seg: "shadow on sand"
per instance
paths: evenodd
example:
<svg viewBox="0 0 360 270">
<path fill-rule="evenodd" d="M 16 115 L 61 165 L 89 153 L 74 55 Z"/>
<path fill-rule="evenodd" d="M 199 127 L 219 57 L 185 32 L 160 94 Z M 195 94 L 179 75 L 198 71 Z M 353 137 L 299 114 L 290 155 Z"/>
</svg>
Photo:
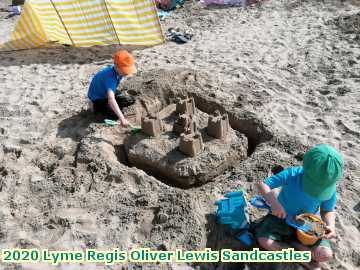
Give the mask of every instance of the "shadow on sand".
<svg viewBox="0 0 360 270">
<path fill-rule="evenodd" d="M 87 131 L 87 129 L 91 123 L 98 122 L 100 122 L 100 119 L 96 118 L 93 113 L 87 110 L 84 110 L 70 117 L 63 120 L 59 123 L 56 136 L 62 138 L 70 138 L 75 141 L 80 141 L 82 137 L 86 135 Z"/>
<path fill-rule="evenodd" d="M 141 50 L 149 47 L 111 45 L 107 46 L 96 46 L 85 48 L 66 46 L 62 45 L 58 47 L 44 48 L 38 48 L 26 50 L 6 51 L 0 51 L 0 66 L 6 67 L 9 66 L 19 66 L 35 64 L 65 65 L 68 64 L 79 64 L 79 65 L 97 62 L 99 63 L 104 62 L 108 62 L 111 60 L 111 56 L 117 49 L 125 49 L 129 51 Z"/>
</svg>

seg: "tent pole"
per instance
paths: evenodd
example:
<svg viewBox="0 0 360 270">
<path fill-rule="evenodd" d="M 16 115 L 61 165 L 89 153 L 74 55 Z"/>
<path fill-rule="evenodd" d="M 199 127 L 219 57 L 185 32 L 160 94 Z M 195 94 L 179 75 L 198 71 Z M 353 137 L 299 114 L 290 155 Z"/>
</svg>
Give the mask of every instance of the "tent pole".
<svg viewBox="0 0 360 270">
<path fill-rule="evenodd" d="M 159 16 L 157 14 L 157 22 L 160 29 L 163 41 L 164 42 L 165 42 L 165 38 L 163 28 L 161 24 Z M 157 12 L 157 8 L 156 4 L 154 0 L 152 0 L 155 11 L 156 14 Z"/>
<path fill-rule="evenodd" d="M 113 22 L 107 6 L 106 0 L 103 0 L 103 1 L 105 5 L 106 10 L 108 14 L 108 16 L 110 19 L 112 26 L 114 32 L 117 38 L 119 45 L 121 45 L 121 43 L 117 33 Z"/>
<path fill-rule="evenodd" d="M 53 4 L 53 0 L 50 0 L 50 1 L 52 4 L 60 20 L 63 25 L 66 32 L 73 46 L 75 46 L 75 44 L 70 35 L 67 29 L 65 24 L 62 19 L 54 3 Z"/>
</svg>

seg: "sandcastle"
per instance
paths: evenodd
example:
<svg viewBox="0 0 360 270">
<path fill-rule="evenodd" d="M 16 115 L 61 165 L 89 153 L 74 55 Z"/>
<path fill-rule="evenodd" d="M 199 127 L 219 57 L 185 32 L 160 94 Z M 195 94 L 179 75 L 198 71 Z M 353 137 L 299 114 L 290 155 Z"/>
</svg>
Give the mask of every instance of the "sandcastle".
<svg viewBox="0 0 360 270">
<path fill-rule="evenodd" d="M 182 114 L 176 120 L 173 126 L 173 132 L 177 134 L 181 134 L 185 132 L 187 128 L 188 129 L 192 129 L 195 133 L 196 126 L 196 122 L 193 116 L 194 115 Z"/>
<path fill-rule="evenodd" d="M 182 113 L 175 122 L 173 127 L 173 131 L 178 134 L 180 134 L 179 150 L 183 153 L 191 157 L 194 157 L 200 153 L 204 148 L 202 136 L 197 130 L 197 125 L 196 121 L 194 117 L 196 110 L 194 100 L 193 98 L 190 98 L 182 100 L 178 100 L 176 106 L 176 113 Z"/>
<path fill-rule="evenodd" d="M 197 125 L 193 115 L 181 114 L 175 122 L 173 128 L 173 132 L 180 135 L 179 150 L 183 153 L 189 156 L 194 157 L 202 151 L 204 147 L 202 138 L 201 134 L 197 130 Z"/>
<path fill-rule="evenodd" d="M 183 153 L 189 156 L 194 157 L 200 153 L 203 149 L 204 148 L 202 136 L 197 130 L 197 126 L 195 121 L 191 117 L 190 119 L 192 120 L 188 122 L 188 126 L 185 129 L 183 133 L 181 133 L 180 137 L 179 150 Z"/>
<path fill-rule="evenodd" d="M 192 133 L 188 134 L 182 133 L 180 137 L 180 141 L 179 148 L 181 152 L 189 156 L 194 157 L 200 153 L 203 149 L 204 147 L 202 137 L 200 133 Z"/>
<path fill-rule="evenodd" d="M 163 127 L 162 122 L 158 115 L 154 114 L 156 115 L 152 115 L 145 117 L 142 118 L 141 125 L 142 132 L 150 136 L 157 136 L 161 134 Z"/>
<path fill-rule="evenodd" d="M 150 115 L 142 118 L 142 132 L 131 136 L 126 142 L 125 147 L 129 164 L 143 170 L 152 175 L 170 184 L 183 187 L 188 187 L 201 184 L 211 180 L 236 162 L 246 159 L 247 156 L 248 144 L 246 136 L 242 134 L 237 134 L 230 126 L 227 114 L 222 115 L 218 112 L 211 116 L 196 109 L 193 98 L 188 98 L 183 100 L 178 100 L 176 104 L 168 105 L 155 115 Z"/>
<path fill-rule="evenodd" d="M 186 114 L 191 115 L 195 114 L 195 109 L 196 111 L 194 99 L 193 98 L 181 99 L 178 98 L 176 102 L 176 113 L 181 115 L 182 114 Z"/>
<path fill-rule="evenodd" d="M 228 133 L 230 128 L 228 115 L 226 114 L 221 115 L 219 111 L 215 111 L 214 115 L 210 116 L 208 120 L 207 132 L 210 136 L 218 139 L 222 139 L 226 137 Z"/>
</svg>

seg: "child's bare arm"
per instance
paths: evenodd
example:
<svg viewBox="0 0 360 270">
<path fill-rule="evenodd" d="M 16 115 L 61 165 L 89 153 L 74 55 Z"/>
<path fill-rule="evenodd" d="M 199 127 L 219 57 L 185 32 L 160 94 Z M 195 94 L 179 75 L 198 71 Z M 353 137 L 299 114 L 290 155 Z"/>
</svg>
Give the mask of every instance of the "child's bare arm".
<svg viewBox="0 0 360 270">
<path fill-rule="evenodd" d="M 278 201 L 274 193 L 275 192 L 272 192 L 271 188 L 262 181 L 257 184 L 259 190 L 262 195 L 270 205 L 271 207 L 272 214 L 280 218 L 284 218 L 286 217 L 286 213 L 284 209 L 280 203 Z"/>
<path fill-rule="evenodd" d="M 327 232 L 325 236 L 325 238 L 330 239 L 335 237 L 336 236 L 335 229 L 335 224 L 336 212 L 334 211 L 329 211 L 327 212 L 321 212 L 321 214 L 322 218 L 327 225 Z"/>
<path fill-rule="evenodd" d="M 113 92 L 114 91 L 108 90 L 108 102 L 111 108 L 118 117 L 121 122 L 121 123 L 123 126 L 127 126 L 129 124 L 127 120 L 124 116 L 119 107 L 116 101 L 115 96 Z"/>
</svg>

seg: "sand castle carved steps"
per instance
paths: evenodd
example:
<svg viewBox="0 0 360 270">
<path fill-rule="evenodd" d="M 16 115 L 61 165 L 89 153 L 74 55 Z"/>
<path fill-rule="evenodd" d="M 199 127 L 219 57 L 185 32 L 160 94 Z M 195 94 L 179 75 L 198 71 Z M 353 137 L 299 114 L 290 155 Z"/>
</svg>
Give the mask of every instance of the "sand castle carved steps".
<svg viewBox="0 0 360 270">
<path fill-rule="evenodd" d="M 163 130 L 163 125 L 161 120 L 158 115 L 154 114 L 156 115 L 150 115 L 146 117 L 143 117 L 141 123 L 142 132 L 150 136 L 157 136 L 161 134 Z"/>
<path fill-rule="evenodd" d="M 209 136 L 219 139 L 222 139 L 226 137 L 228 133 L 230 128 L 228 115 L 226 114 L 221 115 L 219 111 L 215 111 L 214 115 L 210 116 L 209 115 L 208 121 L 207 132 Z"/>
</svg>

